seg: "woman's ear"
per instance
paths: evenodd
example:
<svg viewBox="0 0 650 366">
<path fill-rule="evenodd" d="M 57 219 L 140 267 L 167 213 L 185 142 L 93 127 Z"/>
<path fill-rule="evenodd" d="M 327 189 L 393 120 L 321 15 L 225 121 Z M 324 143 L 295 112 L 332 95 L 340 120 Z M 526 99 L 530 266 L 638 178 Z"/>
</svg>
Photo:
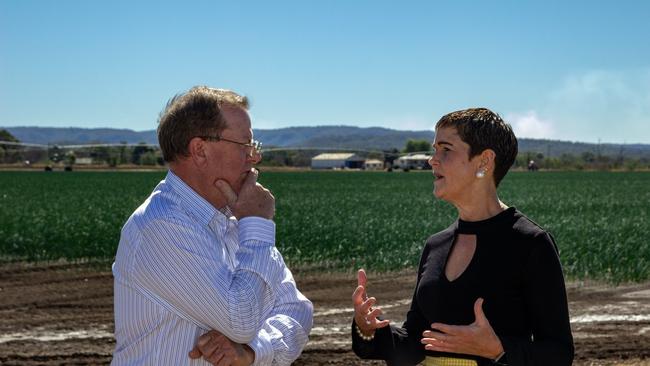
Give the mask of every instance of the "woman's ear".
<svg viewBox="0 0 650 366">
<path fill-rule="evenodd" d="M 480 155 L 480 168 L 488 170 L 493 172 L 495 167 L 495 163 L 496 153 L 491 149 L 485 149 Z"/>
</svg>

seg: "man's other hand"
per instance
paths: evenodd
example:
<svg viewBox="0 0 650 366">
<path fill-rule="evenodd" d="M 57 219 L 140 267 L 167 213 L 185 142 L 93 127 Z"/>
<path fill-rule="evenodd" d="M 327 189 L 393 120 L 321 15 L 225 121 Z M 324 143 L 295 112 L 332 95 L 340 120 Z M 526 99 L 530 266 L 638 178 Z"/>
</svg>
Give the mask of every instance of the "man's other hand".
<svg viewBox="0 0 650 366">
<path fill-rule="evenodd" d="M 236 218 L 239 219 L 250 216 L 256 216 L 268 219 L 273 219 L 275 212 L 275 199 L 269 190 L 257 182 L 259 171 L 252 169 L 246 178 L 238 195 L 227 182 L 220 180 L 216 182 L 216 187 L 223 193 L 227 200 L 228 204 Z"/>
<path fill-rule="evenodd" d="M 199 337 L 197 344 L 189 353 L 189 358 L 196 359 L 202 357 L 208 362 L 216 366 L 248 366 L 254 363 L 255 357 L 254 351 L 247 345 L 243 345 L 232 341 L 216 330 L 212 330 Z"/>
</svg>

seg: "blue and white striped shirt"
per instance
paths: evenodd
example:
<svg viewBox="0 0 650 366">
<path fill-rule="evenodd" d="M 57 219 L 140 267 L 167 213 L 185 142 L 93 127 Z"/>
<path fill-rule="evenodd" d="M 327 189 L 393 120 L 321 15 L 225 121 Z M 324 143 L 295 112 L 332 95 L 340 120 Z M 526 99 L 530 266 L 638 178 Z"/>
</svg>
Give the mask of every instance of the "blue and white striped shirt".
<svg viewBox="0 0 650 366">
<path fill-rule="evenodd" d="M 116 345 L 112 365 L 209 365 L 204 359 L 191 360 L 188 355 L 200 336 L 211 329 L 217 330 L 235 342 L 249 345 L 255 352 L 255 365 L 288 365 L 298 357 L 306 343 L 313 323 L 313 308 L 311 302 L 297 290 L 293 277 L 275 246 L 275 225 L 273 221 L 257 217 L 247 217 L 238 221 L 226 207 L 225 214 L 216 209 L 170 171 L 150 196 L 132 215 L 123 227 L 115 262 L 113 266 L 115 326 Z"/>
</svg>

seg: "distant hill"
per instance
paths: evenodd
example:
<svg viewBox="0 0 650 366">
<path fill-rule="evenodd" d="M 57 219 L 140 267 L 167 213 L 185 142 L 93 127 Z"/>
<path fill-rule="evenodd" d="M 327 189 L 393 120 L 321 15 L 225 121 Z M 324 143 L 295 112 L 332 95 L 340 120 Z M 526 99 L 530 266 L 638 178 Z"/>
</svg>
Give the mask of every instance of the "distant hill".
<svg viewBox="0 0 650 366">
<path fill-rule="evenodd" d="M 157 144 L 156 130 L 138 132 L 127 129 L 97 128 L 90 129 L 84 128 L 63 128 L 41 127 L 0 127 L 0 129 L 5 129 L 22 142 L 40 144 L 79 144 L 102 143 L 136 143 L 145 142 L 151 144 Z"/>
<path fill-rule="evenodd" d="M 290 147 L 290 146 L 371 149 L 390 149 L 395 148 L 402 149 L 409 139 L 418 139 L 433 140 L 434 135 L 433 131 L 401 131 L 375 127 L 365 128 L 346 126 L 318 126 L 316 127 L 295 127 L 265 130 L 263 129 L 255 130 L 255 137 L 261 141 L 267 146 Z"/>
<path fill-rule="evenodd" d="M 595 155 L 600 155 L 614 157 L 622 156 L 628 158 L 650 158 L 650 144 L 616 144 L 604 143 L 598 144 L 579 142 L 571 142 L 554 140 L 536 139 L 519 139 L 519 150 L 524 153 L 529 151 L 542 153 L 544 156 L 557 157 L 563 154 L 569 154 L 578 156 L 584 153 L 589 152 Z"/>
<path fill-rule="evenodd" d="M 293 127 L 278 129 L 255 129 L 255 137 L 264 143 L 264 146 L 289 147 L 338 147 L 345 148 L 378 149 L 403 148 L 408 139 L 423 139 L 432 140 L 434 135 L 432 131 L 400 131 L 374 127 L 370 128 L 363 128 L 347 126 L 321 126 L 317 127 Z M 155 130 L 137 132 L 132 130 L 103 128 L 97 129 L 33 127 L 6 127 L 9 132 L 22 142 L 41 144 L 61 144 L 116 143 L 142 143 L 157 144 L 157 136 Z"/>
<path fill-rule="evenodd" d="M 434 137 L 433 131 L 402 131 L 376 127 L 366 128 L 347 126 L 318 126 L 314 127 L 293 127 L 277 129 L 255 129 L 255 137 L 264 143 L 264 147 L 325 147 L 355 149 L 377 149 L 382 150 L 396 148 L 402 150 L 409 139 L 423 139 L 432 141 Z M 101 143 L 140 143 L 157 144 L 156 130 L 136 131 L 125 129 L 100 128 L 96 129 L 73 128 L 27 127 L 6 127 L 8 131 L 22 142 L 42 144 L 78 144 Z M 597 144 L 537 139 L 520 139 L 520 152 L 538 152 L 547 156 L 556 157 L 566 153 L 576 155 L 580 155 L 587 152 L 609 156 L 621 156 L 635 158 L 650 157 L 650 144 Z"/>
</svg>

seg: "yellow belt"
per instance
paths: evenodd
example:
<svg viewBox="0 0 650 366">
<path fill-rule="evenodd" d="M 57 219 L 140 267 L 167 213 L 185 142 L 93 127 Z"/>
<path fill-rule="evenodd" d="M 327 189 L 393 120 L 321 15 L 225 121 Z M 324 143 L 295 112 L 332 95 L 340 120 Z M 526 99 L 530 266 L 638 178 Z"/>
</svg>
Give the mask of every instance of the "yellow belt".
<svg viewBox="0 0 650 366">
<path fill-rule="evenodd" d="M 477 362 L 473 360 L 457 358 L 447 357 L 433 357 L 427 356 L 424 362 L 424 366 L 477 366 Z"/>
</svg>

